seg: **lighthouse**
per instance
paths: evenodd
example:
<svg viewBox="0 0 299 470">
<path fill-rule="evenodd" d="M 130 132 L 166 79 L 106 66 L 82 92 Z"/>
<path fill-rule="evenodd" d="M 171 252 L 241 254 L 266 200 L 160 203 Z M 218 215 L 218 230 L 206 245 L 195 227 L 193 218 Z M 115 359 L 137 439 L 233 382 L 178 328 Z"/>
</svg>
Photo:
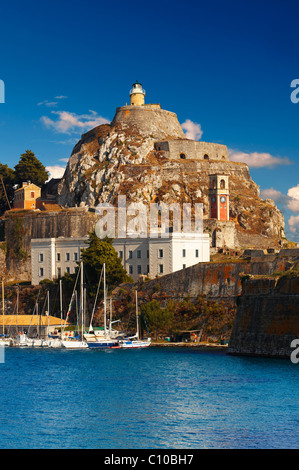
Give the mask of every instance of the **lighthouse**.
<svg viewBox="0 0 299 470">
<path fill-rule="evenodd" d="M 145 104 L 145 100 L 144 100 L 146 92 L 145 91 L 142 87 L 142 84 L 137 81 L 132 85 L 132 89 L 130 91 L 130 98 L 131 100 L 130 105 L 133 106 L 142 106 Z"/>
</svg>

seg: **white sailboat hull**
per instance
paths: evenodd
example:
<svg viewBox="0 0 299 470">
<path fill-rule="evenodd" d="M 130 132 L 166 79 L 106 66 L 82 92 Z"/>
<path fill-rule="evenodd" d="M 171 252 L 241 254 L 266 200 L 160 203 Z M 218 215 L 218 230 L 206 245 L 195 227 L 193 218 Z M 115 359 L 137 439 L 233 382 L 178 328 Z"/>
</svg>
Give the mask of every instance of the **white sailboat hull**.
<svg viewBox="0 0 299 470">
<path fill-rule="evenodd" d="M 146 341 L 137 340 L 131 339 L 133 340 L 127 339 L 129 340 L 120 340 L 118 343 L 120 348 L 127 348 L 125 349 L 134 348 L 145 348 L 150 346 L 151 342 L 151 340 L 150 339 Z"/>
<path fill-rule="evenodd" d="M 62 347 L 63 347 L 67 349 L 84 349 L 89 347 L 85 341 L 69 340 L 63 340 L 61 341 Z"/>
</svg>

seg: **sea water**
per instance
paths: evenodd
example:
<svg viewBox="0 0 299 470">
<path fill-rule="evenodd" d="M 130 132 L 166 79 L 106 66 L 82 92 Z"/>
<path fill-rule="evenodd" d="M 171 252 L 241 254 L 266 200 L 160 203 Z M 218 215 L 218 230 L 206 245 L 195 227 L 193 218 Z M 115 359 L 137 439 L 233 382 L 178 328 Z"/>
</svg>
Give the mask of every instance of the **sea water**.
<svg viewBox="0 0 299 470">
<path fill-rule="evenodd" d="M 286 359 L 267 359 L 230 356 L 223 352 L 213 351 L 209 352 L 196 348 L 159 348 L 151 347 L 143 350 L 83 350 L 79 351 L 65 350 L 7 348 L 5 352 L 5 362 L 0 365 L 1 376 L 0 399 L 0 447 L 8 449 L 62 449 L 66 448 L 89 449 L 142 449 L 283 448 L 298 448 L 299 406 L 298 400 L 299 378 L 299 366 Z"/>
</svg>

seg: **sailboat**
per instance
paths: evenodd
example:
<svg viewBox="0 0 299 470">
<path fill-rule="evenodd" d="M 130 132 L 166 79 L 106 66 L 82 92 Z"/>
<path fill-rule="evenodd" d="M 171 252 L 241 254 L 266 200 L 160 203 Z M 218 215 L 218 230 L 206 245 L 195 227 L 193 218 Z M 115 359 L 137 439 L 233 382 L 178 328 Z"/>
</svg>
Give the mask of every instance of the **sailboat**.
<svg viewBox="0 0 299 470">
<path fill-rule="evenodd" d="M 30 324 L 28 329 L 28 333 L 18 333 L 18 335 L 16 341 L 16 346 L 23 347 L 46 347 L 49 345 L 48 344 L 47 340 L 43 339 L 40 338 L 40 325 L 38 315 L 38 301 L 40 293 L 40 291 L 39 291 L 37 299 L 31 318 Z M 37 322 L 36 320 L 37 332 L 37 337 L 31 338 L 33 337 L 29 337 L 29 333 L 31 326 L 35 314 L 36 312 L 36 316 Z"/>
<path fill-rule="evenodd" d="M 95 333 L 91 333 L 93 330 L 91 324 L 89 330 L 91 331 L 85 335 L 87 342 L 89 348 L 105 349 L 114 347 L 118 346 L 118 342 L 116 338 L 112 338 L 111 335 L 112 334 L 111 325 L 112 323 L 110 318 L 109 331 L 107 328 L 107 311 L 106 307 L 107 303 L 106 294 L 106 267 L 104 262 L 103 267 L 103 272 L 104 294 L 104 303 L 103 301 L 104 309 L 104 330 L 99 330 L 102 334 L 100 335 Z M 101 276 L 100 278 L 97 293 L 98 294 L 100 282 L 101 282 Z M 96 297 L 93 312 L 94 313 L 97 296 Z M 92 324 L 92 317 L 91 322 Z"/>
<path fill-rule="evenodd" d="M 120 348 L 142 348 L 149 347 L 151 343 L 151 337 L 146 340 L 140 340 L 139 327 L 138 305 L 138 301 L 137 290 L 136 291 L 136 333 L 134 336 L 125 338 L 123 339 L 119 339 L 118 344 Z"/>
<path fill-rule="evenodd" d="M 60 279 L 59 283 L 59 287 L 60 305 L 60 318 L 61 322 L 60 337 L 51 337 L 49 343 L 49 347 L 57 349 L 58 348 L 62 348 L 62 340 L 61 342 L 62 336 L 62 280 Z"/>
<path fill-rule="evenodd" d="M 67 349 L 84 349 L 88 348 L 88 344 L 87 343 L 84 339 L 84 317 L 85 305 L 84 298 L 83 277 L 83 263 L 81 260 L 80 267 L 81 273 L 80 294 L 80 300 L 81 322 L 82 329 L 81 336 L 81 340 L 77 340 L 76 338 L 68 337 L 68 339 L 62 339 L 61 342 L 62 346 Z"/>
</svg>

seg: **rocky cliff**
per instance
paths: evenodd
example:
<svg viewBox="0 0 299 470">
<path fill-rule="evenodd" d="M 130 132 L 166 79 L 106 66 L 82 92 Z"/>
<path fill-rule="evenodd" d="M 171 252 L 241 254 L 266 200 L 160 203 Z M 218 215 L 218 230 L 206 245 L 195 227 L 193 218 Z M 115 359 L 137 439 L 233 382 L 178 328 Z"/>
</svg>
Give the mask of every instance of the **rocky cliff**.
<svg viewBox="0 0 299 470">
<path fill-rule="evenodd" d="M 283 216 L 271 200 L 264 201 L 259 198 L 259 187 L 252 181 L 247 164 L 227 161 L 226 156 L 207 159 L 195 156 L 189 157 L 184 154 L 181 158 L 169 158 L 169 153 L 157 149 L 157 141 L 176 140 L 175 148 L 187 141 L 175 114 L 148 105 L 143 107 L 125 106 L 118 109 L 112 123 L 99 126 L 83 135 L 81 139 L 75 146 L 68 162 L 64 176 L 58 188 L 59 203 L 68 207 L 82 206 L 95 207 L 98 203 L 109 202 L 116 206 L 118 195 L 126 195 L 127 201 L 142 202 L 147 204 L 152 202 L 179 203 L 203 203 L 205 224 L 205 230 L 209 232 L 209 175 L 216 173 L 224 173 L 229 175 L 230 200 L 230 220 L 232 224 L 225 228 L 232 236 L 228 248 L 239 247 L 278 247 L 284 234 L 284 223 Z M 229 237 L 223 235 L 223 241 L 218 243 L 218 247 L 224 247 Z M 215 144 L 205 144 L 204 149 L 209 147 Z"/>
</svg>

